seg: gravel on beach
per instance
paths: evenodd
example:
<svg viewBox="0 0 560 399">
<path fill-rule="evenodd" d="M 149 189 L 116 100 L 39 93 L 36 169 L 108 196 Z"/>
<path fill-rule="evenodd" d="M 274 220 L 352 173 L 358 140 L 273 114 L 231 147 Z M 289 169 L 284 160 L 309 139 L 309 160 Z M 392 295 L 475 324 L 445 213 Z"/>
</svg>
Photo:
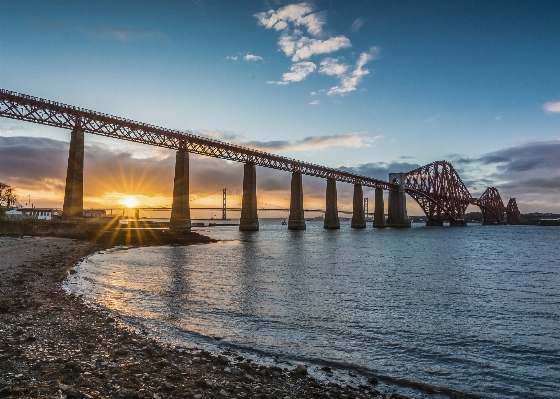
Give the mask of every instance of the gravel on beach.
<svg viewBox="0 0 560 399">
<path fill-rule="evenodd" d="M 0 397 L 57 398 L 244 398 L 385 398 L 398 399 L 406 396 L 379 391 L 374 377 L 362 385 L 352 386 L 318 380 L 308 374 L 306 366 L 293 364 L 290 368 L 260 364 L 233 352 L 213 353 L 202 350 L 189 350 L 168 346 L 150 337 L 126 328 L 107 313 L 87 305 L 79 296 L 69 295 L 62 290 L 61 285 L 68 273 L 73 273 L 73 267 L 87 255 L 105 248 L 107 244 L 56 237 L 0 237 Z"/>
</svg>

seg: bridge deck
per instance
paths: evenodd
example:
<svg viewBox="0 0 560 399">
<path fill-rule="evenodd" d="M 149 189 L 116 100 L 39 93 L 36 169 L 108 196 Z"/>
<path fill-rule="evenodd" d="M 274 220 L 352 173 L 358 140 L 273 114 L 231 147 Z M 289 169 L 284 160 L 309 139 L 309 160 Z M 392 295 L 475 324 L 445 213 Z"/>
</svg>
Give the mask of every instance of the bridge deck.
<svg viewBox="0 0 560 399">
<path fill-rule="evenodd" d="M 88 133 L 172 149 L 186 149 L 190 152 L 212 157 L 245 163 L 250 163 L 265 167 L 324 178 L 332 178 L 338 181 L 392 191 L 396 191 L 399 187 L 389 182 L 336 169 L 308 163 L 273 154 L 187 133 L 138 122 L 48 100 L 0 89 L 0 116 L 68 129 L 73 129 L 78 120 L 83 131 Z"/>
</svg>

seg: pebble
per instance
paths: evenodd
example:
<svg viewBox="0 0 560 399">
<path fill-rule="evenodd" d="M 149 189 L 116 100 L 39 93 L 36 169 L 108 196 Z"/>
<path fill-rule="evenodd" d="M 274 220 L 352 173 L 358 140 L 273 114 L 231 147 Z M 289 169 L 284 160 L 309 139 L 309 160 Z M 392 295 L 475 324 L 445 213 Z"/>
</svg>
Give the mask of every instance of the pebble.
<svg viewBox="0 0 560 399">
<path fill-rule="evenodd" d="M 298 364 L 295 369 L 294 369 L 296 373 L 300 374 L 305 375 L 308 373 L 307 368 L 307 366 L 303 364 Z"/>
</svg>

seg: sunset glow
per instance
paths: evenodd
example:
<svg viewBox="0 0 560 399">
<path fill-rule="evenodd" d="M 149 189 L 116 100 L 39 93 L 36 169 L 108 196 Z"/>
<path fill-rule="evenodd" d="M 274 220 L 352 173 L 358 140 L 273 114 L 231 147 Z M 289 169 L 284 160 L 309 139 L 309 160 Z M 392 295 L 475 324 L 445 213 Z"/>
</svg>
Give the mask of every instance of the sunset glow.
<svg viewBox="0 0 560 399">
<path fill-rule="evenodd" d="M 121 203 L 122 204 L 130 208 L 136 207 L 138 204 L 139 203 L 137 199 L 134 197 L 128 196 L 130 197 L 126 197 L 120 201 Z"/>
</svg>

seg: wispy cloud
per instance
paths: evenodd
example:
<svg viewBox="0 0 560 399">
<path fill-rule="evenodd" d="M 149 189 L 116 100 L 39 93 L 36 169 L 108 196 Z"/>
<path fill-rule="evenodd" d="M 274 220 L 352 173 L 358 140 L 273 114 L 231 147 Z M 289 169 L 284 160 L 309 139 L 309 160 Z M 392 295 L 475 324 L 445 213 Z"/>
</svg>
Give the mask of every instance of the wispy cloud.
<svg viewBox="0 0 560 399">
<path fill-rule="evenodd" d="M 259 25 L 263 26 L 267 29 L 273 29 L 280 31 L 288 29 L 290 23 L 298 27 L 303 27 L 312 35 L 316 36 L 322 33 L 322 28 L 325 22 L 324 13 L 321 12 L 317 13 L 312 12 L 314 8 L 310 3 L 302 3 L 298 4 L 294 4 L 279 8 L 277 11 L 271 10 L 253 15 L 257 18 Z"/>
<path fill-rule="evenodd" d="M 557 199 L 560 194 L 560 139 L 548 141 L 530 142 L 517 146 L 506 148 L 488 153 L 476 158 L 468 158 L 453 156 L 451 160 L 456 167 L 465 182 L 474 186 L 469 188 L 472 192 L 477 190 L 479 195 L 489 184 L 498 187 L 503 198 L 516 197 L 527 204 L 532 203 L 560 212 L 560 204 Z M 544 207 L 536 210 L 546 211 Z M 529 212 L 523 208 L 521 212 Z"/>
<path fill-rule="evenodd" d="M 357 18 L 352 24 L 350 29 L 352 30 L 350 31 L 356 32 L 363 26 L 365 21 L 364 20 L 363 18 Z"/>
<path fill-rule="evenodd" d="M 546 103 L 542 106 L 545 112 L 550 113 L 560 113 L 560 101 L 558 102 L 548 102 Z"/>
<path fill-rule="evenodd" d="M 318 105 L 320 103 L 319 100 L 314 100 L 309 103 L 311 105 Z"/>
<path fill-rule="evenodd" d="M 425 121 L 426 122 L 430 123 L 438 121 L 440 118 L 441 120 L 441 115 L 439 114 L 435 114 L 437 115 L 433 115 L 427 118 Z"/>
<path fill-rule="evenodd" d="M 153 40 L 164 41 L 166 42 L 170 40 L 169 36 L 160 31 L 154 30 L 142 30 L 131 28 L 123 28 L 99 25 L 91 25 L 87 26 L 79 26 L 75 29 L 89 36 L 99 38 L 114 39 L 123 42 L 137 40 Z"/>
<path fill-rule="evenodd" d="M 320 63 L 321 67 L 319 72 L 327 75 L 340 77 L 344 75 L 348 69 L 348 64 L 342 63 L 340 58 L 326 58 Z"/>
<path fill-rule="evenodd" d="M 242 59 L 247 62 L 251 62 L 264 61 L 263 57 L 249 53 L 245 53 L 243 56 L 243 53 L 237 53 L 239 54 L 226 56 L 225 59 L 231 61 L 237 61 L 240 59 Z"/>
<path fill-rule="evenodd" d="M 290 151 L 308 151 L 339 146 L 356 148 L 367 147 L 371 147 L 372 143 L 382 138 L 382 136 L 378 136 L 371 138 L 364 136 L 362 132 L 327 136 L 313 136 L 307 137 L 302 140 L 294 142 L 284 141 L 270 141 L 266 142 L 258 141 L 251 141 L 243 143 L 244 145 L 263 150 L 279 152 Z"/>
<path fill-rule="evenodd" d="M 46 30 L 71 30 L 92 37 L 119 41 L 124 42 L 139 40 L 153 40 L 165 42 L 170 42 L 170 37 L 162 31 L 154 30 L 139 29 L 130 27 L 120 27 L 105 25 L 81 25 L 62 22 L 49 18 L 43 16 L 39 16 L 34 24 L 40 28 Z"/>
<path fill-rule="evenodd" d="M 298 62 L 300 63 L 293 64 L 290 69 L 290 72 L 284 73 L 282 77 L 282 81 L 268 81 L 267 83 L 271 84 L 284 85 L 290 82 L 298 82 L 302 80 L 316 69 L 317 66 L 312 62 Z"/>
<path fill-rule="evenodd" d="M 374 46 L 367 52 L 362 52 L 352 73 L 342 76 L 340 85 L 333 87 L 326 93 L 330 95 L 345 95 L 357 89 L 357 86 L 362 80 L 364 76 L 370 73 L 369 70 L 363 68 L 367 62 L 376 59 L 380 51 L 378 47 Z"/>
<path fill-rule="evenodd" d="M 292 82 L 299 82 L 316 70 L 316 62 L 308 61 L 313 57 L 337 52 L 352 47 L 350 40 L 345 35 L 327 35 L 322 27 L 326 22 L 326 12 L 314 12 L 314 6 L 308 3 L 301 3 L 282 7 L 277 10 L 272 10 L 255 14 L 259 25 L 281 32 L 277 43 L 279 48 L 294 64 L 290 67 L 290 72 L 284 74 L 281 81 L 269 81 L 270 84 L 285 85 Z M 357 86 L 369 72 L 364 65 L 375 57 L 379 49 L 373 46 L 368 52 L 363 52 L 360 56 L 353 71 L 348 73 L 349 66 L 342 61 L 342 57 L 335 58 L 331 57 L 323 59 L 319 72 L 328 76 L 335 76 L 341 80 L 340 85 L 331 88 L 327 94 L 334 94 L 345 95 L 355 90 Z M 351 27 L 356 32 L 365 22 L 359 17 Z"/>
<path fill-rule="evenodd" d="M 263 59 L 263 57 L 256 55 L 251 54 L 247 54 L 242 58 L 246 61 L 253 62 L 258 61 L 262 61 Z"/>
<path fill-rule="evenodd" d="M 421 165 L 415 163 L 401 162 L 377 162 L 375 163 L 362 164 L 354 167 L 341 166 L 340 169 L 366 176 L 383 180 L 388 180 L 388 173 L 406 172 L 413 170 L 421 166 Z"/>
<path fill-rule="evenodd" d="M 298 37 L 291 35 L 282 35 L 278 42 L 279 47 L 286 55 L 290 57 L 293 62 L 297 62 L 301 60 L 308 59 L 314 55 L 333 53 L 341 49 L 351 47 L 350 40 L 344 36 L 337 36 L 322 40 L 305 37 Z"/>
</svg>

